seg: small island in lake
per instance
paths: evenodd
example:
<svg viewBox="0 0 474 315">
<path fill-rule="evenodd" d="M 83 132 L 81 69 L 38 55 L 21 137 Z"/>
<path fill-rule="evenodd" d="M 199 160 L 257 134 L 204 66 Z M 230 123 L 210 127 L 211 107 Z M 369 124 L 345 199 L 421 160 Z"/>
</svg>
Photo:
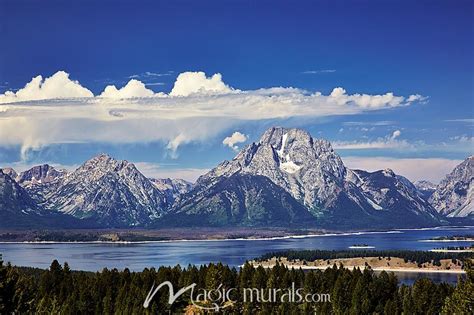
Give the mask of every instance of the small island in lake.
<svg viewBox="0 0 474 315">
<path fill-rule="evenodd" d="M 443 236 L 432 238 L 427 240 L 423 240 L 421 241 L 428 242 L 474 242 L 474 235 L 454 235 L 452 236 Z"/>
<path fill-rule="evenodd" d="M 354 244 L 350 246 L 349 245 L 349 249 L 372 249 L 376 247 L 366 244 Z"/>
</svg>

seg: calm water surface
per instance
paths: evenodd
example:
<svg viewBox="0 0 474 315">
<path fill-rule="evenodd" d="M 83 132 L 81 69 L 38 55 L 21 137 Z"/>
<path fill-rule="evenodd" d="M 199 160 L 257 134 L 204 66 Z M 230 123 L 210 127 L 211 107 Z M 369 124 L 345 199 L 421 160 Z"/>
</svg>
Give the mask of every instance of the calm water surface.
<svg viewBox="0 0 474 315">
<path fill-rule="evenodd" d="M 423 230 L 401 230 L 386 232 L 372 232 L 356 234 L 332 235 L 313 237 L 285 239 L 259 240 L 182 241 L 151 243 L 125 244 L 0 244 L 0 252 L 3 256 L 3 261 L 8 261 L 15 265 L 48 268 L 52 260 L 56 259 L 62 263 L 67 261 L 72 269 L 80 270 L 97 271 L 106 267 L 122 269 L 127 268 L 134 271 L 140 271 L 147 267 L 154 267 L 179 264 L 183 266 L 190 264 L 198 265 L 213 262 L 220 262 L 233 266 L 238 266 L 249 260 L 269 252 L 291 249 L 311 249 L 340 250 L 345 249 L 354 244 L 367 244 L 373 246 L 378 250 L 390 249 L 429 250 L 437 247 L 471 245 L 465 242 L 421 242 L 419 241 L 441 236 L 447 236 L 465 234 L 474 234 L 474 227 L 454 227 Z M 409 283 L 421 276 L 428 276 L 438 282 L 455 282 L 458 277 L 454 274 L 398 274 L 403 283 Z"/>
</svg>

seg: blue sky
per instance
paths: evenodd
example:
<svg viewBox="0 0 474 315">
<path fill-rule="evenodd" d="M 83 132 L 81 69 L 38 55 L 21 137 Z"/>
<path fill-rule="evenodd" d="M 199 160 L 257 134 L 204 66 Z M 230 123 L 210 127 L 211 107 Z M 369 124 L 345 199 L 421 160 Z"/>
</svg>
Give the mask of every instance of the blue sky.
<svg viewBox="0 0 474 315">
<path fill-rule="evenodd" d="M 99 127 L 90 123 L 95 117 L 85 117 L 80 113 L 68 120 L 58 113 L 65 108 L 74 113 L 83 107 L 69 101 L 52 110 L 51 130 L 45 130 L 49 120 L 36 112 L 38 101 L 16 96 L 16 100 L 26 102 L 25 114 L 13 115 L 15 105 L 0 105 L 0 114 L 4 122 L 0 135 L 6 140 L 0 142 L 0 165 L 13 165 L 20 169 L 43 161 L 71 167 L 100 152 L 136 162 L 150 175 L 193 177 L 223 160 L 232 158 L 235 152 L 222 141 L 237 131 L 245 135 L 246 141 L 234 145 L 241 146 L 258 139 L 265 128 L 275 125 L 306 128 L 313 136 L 330 139 L 350 167 L 390 166 L 412 179 L 429 178 L 435 181 L 456 162 L 473 153 L 474 98 L 473 93 L 473 1 L 280 1 L 67 1 L 0 1 L 0 93 L 15 92 L 38 75 L 47 78 L 61 70 L 68 73 L 70 79 L 97 96 L 110 84 L 122 89 L 130 79 L 140 80 L 150 91 L 170 94 L 180 73 L 202 71 L 209 77 L 216 73 L 222 74 L 221 83 L 234 90 L 252 91 L 277 87 L 296 87 L 304 96 L 318 91 L 329 96 L 335 87 L 345 88 L 347 94 L 383 95 L 389 92 L 406 99 L 395 106 L 384 104 L 374 108 L 351 111 L 333 109 L 323 115 L 320 110 L 310 115 L 299 115 L 291 111 L 287 115 L 238 117 L 211 116 L 204 119 L 190 118 L 189 127 L 198 130 L 190 137 L 184 120 L 172 126 L 162 122 L 147 121 L 146 127 L 155 130 L 149 132 L 133 123 L 112 122 L 121 131 L 131 128 L 129 134 L 116 133 L 112 136 L 74 135 L 88 129 L 103 134 L 111 122 Z M 213 104 L 214 92 L 205 94 L 215 107 L 236 102 L 235 97 L 220 96 Z M 187 108 L 194 100 L 169 100 L 166 106 Z M 39 103 L 50 106 L 46 99 L 59 96 L 46 93 Z M 409 95 L 419 95 L 423 97 L 407 104 Z M 421 162 L 428 167 L 422 171 L 415 168 Z M 294 95 L 285 94 L 285 101 L 294 101 Z M 29 120 L 23 125 L 16 124 L 19 118 Z M 174 151 L 169 145 L 177 141 L 179 145 Z M 167 128 L 170 134 L 156 131 Z M 230 91 L 222 88 L 219 95 Z M 56 133 L 69 135 L 50 137 Z M 127 107 L 127 113 L 136 111 Z"/>
</svg>

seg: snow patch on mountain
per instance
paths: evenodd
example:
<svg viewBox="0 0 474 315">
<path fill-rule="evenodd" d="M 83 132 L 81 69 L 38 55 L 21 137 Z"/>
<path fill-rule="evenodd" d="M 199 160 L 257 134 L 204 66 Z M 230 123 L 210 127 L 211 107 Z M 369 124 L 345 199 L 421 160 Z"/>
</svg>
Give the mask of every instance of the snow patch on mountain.
<svg viewBox="0 0 474 315">
<path fill-rule="evenodd" d="M 377 204 L 369 198 L 366 198 L 366 199 L 371 206 L 376 210 L 383 210 L 383 208 L 379 205 Z"/>
</svg>

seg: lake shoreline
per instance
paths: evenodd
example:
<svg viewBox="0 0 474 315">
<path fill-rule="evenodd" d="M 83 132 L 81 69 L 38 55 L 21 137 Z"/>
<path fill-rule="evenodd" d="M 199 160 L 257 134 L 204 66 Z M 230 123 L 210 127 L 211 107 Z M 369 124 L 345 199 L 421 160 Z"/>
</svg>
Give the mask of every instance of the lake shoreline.
<svg viewBox="0 0 474 315">
<path fill-rule="evenodd" d="M 398 272 L 419 273 L 435 273 L 458 274 L 463 274 L 467 273 L 463 270 L 447 270 L 427 269 L 419 268 L 421 269 L 409 268 L 385 268 L 379 267 L 373 268 L 369 268 L 374 271 Z M 286 264 L 279 264 L 289 268 L 299 269 L 306 270 L 320 270 L 324 271 L 325 270 L 334 267 L 332 266 L 310 266 Z M 349 270 L 353 270 L 357 268 L 363 270 L 368 267 L 362 266 L 344 266 L 342 267 Z M 263 268 L 270 269 L 276 265 L 262 265 Z M 258 267 L 259 266 L 253 266 Z"/>
<path fill-rule="evenodd" d="M 401 256 L 380 256 L 376 257 L 368 256 L 361 256 L 342 258 L 333 258 L 309 260 L 289 259 L 285 256 L 274 256 L 274 257 L 262 260 L 252 260 L 248 262 L 253 266 L 257 267 L 261 266 L 265 268 L 272 268 L 278 265 L 296 269 L 311 270 L 325 270 L 334 266 L 341 266 L 350 270 L 358 269 L 363 270 L 367 268 L 376 271 L 403 272 L 424 273 L 437 273 L 462 274 L 466 272 L 462 268 L 461 260 L 454 261 L 448 258 L 443 259 L 439 259 L 438 264 L 433 261 L 428 261 L 421 263 L 409 260 L 405 257 Z"/>
<path fill-rule="evenodd" d="M 227 241 L 267 241 L 291 239 L 298 239 L 318 237 L 323 237 L 360 235 L 381 234 L 389 234 L 404 233 L 397 230 L 390 230 L 388 231 L 371 231 L 349 232 L 333 233 L 311 234 L 299 234 L 279 236 L 269 237 L 247 237 L 225 238 L 207 238 L 185 239 L 150 240 L 136 241 L 0 241 L 0 244 L 140 244 L 161 243 L 184 242 L 204 242 Z M 353 249 L 376 248 L 372 246 L 366 247 L 358 247 Z"/>
</svg>

